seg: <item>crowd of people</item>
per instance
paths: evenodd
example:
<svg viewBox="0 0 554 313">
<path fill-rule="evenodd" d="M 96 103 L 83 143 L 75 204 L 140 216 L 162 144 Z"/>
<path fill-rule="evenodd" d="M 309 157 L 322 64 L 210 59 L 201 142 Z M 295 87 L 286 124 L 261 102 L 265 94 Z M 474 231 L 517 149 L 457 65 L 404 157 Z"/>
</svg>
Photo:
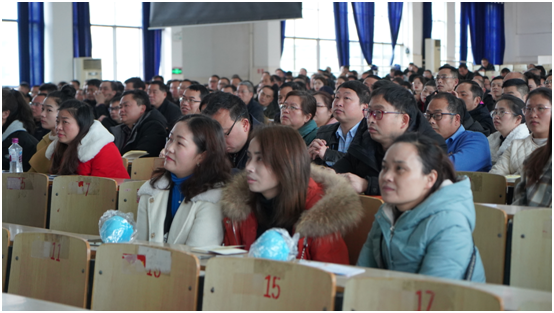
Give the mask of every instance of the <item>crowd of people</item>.
<svg viewBox="0 0 554 313">
<path fill-rule="evenodd" d="M 146 151 L 145 157 L 163 157 L 165 162 L 140 189 L 137 221 L 138 239 L 196 246 L 219 245 L 242 245 L 247 249 L 268 229 L 280 227 L 292 234 L 299 233 L 298 258 L 348 264 L 348 252 L 342 236 L 356 225 L 363 214 L 358 194 L 380 196 L 384 201 L 358 260 L 358 265 L 485 282 L 485 272 L 471 235 L 475 225 L 475 212 L 469 178 L 455 175 L 457 171 L 476 171 L 507 175 L 520 175 L 522 179 L 515 189 L 514 204 L 551 207 L 552 75 L 541 66 L 530 65 L 525 73 L 501 70 L 500 75 L 489 78 L 483 74 L 493 66 L 484 59 L 481 68 L 472 73 L 464 63 L 457 68 L 447 64 L 434 74 L 411 63 L 404 72 L 394 66 L 386 77 L 378 77 L 373 69 L 360 75 L 344 66 L 337 78 L 328 67 L 309 76 L 304 68 L 295 76 L 278 68 L 274 74 L 265 71 L 257 84 L 234 75 L 230 78 L 212 75 L 206 84 L 186 79 L 165 81 L 162 76 L 154 76 L 150 82 L 134 76 L 123 82 L 92 79 L 81 84 L 76 80 L 30 87 L 23 82 L 18 90 L 3 88 L 3 171 L 9 168 L 8 148 L 12 138 L 18 138 L 23 150 L 23 171 L 62 175 L 87 175 L 114 178 L 130 178 L 121 161 L 121 155 L 134 150 Z"/>
</svg>

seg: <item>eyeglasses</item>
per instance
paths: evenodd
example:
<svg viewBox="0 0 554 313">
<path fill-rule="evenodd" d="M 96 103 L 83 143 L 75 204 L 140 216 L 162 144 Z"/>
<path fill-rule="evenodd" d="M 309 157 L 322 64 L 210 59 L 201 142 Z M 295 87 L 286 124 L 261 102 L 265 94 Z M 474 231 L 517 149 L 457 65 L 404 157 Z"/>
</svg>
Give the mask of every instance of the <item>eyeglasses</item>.
<svg viewBox="0 0 554 313">
<path fill-rule="evenodd" d="M 30 102 L 29 105 L 32 106 L 40 106 L 43 104 L 39 102 Z"/>
<path fill-rule="evenodd" d="M 284 110 L 286 109 L 290 111 L 295 111 L 300 110 L 300 108 L 293 106 L 289 106 L 285 104 L 281 104 L 283 105 L 280 105 L 280 110 Z"/>
<path fill-rule="evenodd" d="M 547 109 L 551 109 L 550 107 L 540 106 L 536 107 L 526 107 L 522 109 L 523 114 L 528 114 L 535 113 L 536 110 L 539 115 L 540 115 L 544 114 Z"/>
<path fill-rule="evenodd" d="M 437 82 L 439 80 L 444 80 L 448 78 L 454 78 L 451 76 L 441 75 L 437 75 L 436 78 Z"/>
<path fill-rule="evenodd" d="M 435 121 L 437 121 L 441 120 L 444 115 L 456 116 L 455 115 L 457 114 L 453 113 L 435 113 L 431 114 L 427 113 L 424 113 L 425 118 L 429 121 L 430 121 L 432 117 Z"/>
<path fill-rule="evenodd" d="M 122 108 L 119 106 L 115 107 L 110 107 L 107 109 L 111 112 L 116 111 L 118 111 Z"/>
<path fill-rule="evenodd" d="M 552 84 L 552 80 L 545 80 L 545 85 L 551 85 Z"/>
<path fill-rule="evenodd" d="M 247 111 L 243 111 L 243 112 L 240 113 L 242 114 L 237 115 L 232 125 L 226 133 L 224 133 L 225 136 L 229 136 L 232 131 L 233 128 L 237 122 L 240 118 L 240 117 L 244 115 Z"/>
<path fill-rule="evenodd" d="M 505 114 L 508 114 L 517 115 L 517 114 L 510 112 L 502 110 L 498 111 L 496 110 L 494 110 L 490 112 L 491 117 L 493 118 L 498 115 L 500 117 L 498 118 L 502 118 Z"/>
<path fill-rule="evenodd" d="M 188 99 L 184 97 L 180 98 L 181 103 L 182 102 L 197 103 L 201 102 L 201 100 L 196 100 L 193 98 L 188 98 Z"/>
<path fill-rule="evenodd" d="M 392 112 L 380 110 L 375 110 L 365 109 L 363 110 L 364 114 L 364 116 L 367 120 L 371 116 L 373 116 L 376 120 L 380 120 L 383 118 L 384 114 L 405 114 L 402 112 Z"/>
</svg>

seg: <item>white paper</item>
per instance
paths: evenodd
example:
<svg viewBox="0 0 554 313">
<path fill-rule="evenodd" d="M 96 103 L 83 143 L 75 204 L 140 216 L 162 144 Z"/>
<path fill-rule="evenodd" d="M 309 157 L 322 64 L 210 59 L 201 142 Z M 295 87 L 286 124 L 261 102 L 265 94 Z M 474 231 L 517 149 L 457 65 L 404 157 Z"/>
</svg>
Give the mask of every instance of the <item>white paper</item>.
<svg viewBox="0 0 554 313">
<path fill-rule="evenodd" d="M 159 270 L 165 274 L 169 274 L 171 270 L 171 252 L 166 250 L 159 249 L 141 246 L 139 246 L 138 251 L 138 255 L 145 255 L 146 262 L 145 263 L 145 268 L 148 272 L 148 270 Z"/>
<path fill-rule="evenodd" d="M 347 266 L 330 263 L 315 262 L 304 260 L 299 260 L 299 264 L 300 264 L 316 268 L 338 275 L 348 277 L 354 276 L 365 272 L 365 269 L 361 268 Z"/>
</svg>

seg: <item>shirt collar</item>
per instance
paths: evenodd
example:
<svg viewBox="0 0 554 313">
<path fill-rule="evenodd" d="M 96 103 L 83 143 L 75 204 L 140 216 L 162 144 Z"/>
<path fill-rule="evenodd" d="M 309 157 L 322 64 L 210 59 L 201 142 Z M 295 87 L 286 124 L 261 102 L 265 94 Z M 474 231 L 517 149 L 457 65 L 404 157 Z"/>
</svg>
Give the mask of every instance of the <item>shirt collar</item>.
<svg viewBox="0 0 554 313">
<path fill-rule="evenodd" d="M 453 141 L 457 139 L 457 137 L 459 137 L 465 130 L 464 126 L 462 125 L 460 125 L 460 126 L 456 132 L 449 138 L 446 140 L 451 140 Z"/>
<path fill-rule="evenodd" d="M 352 127 L 350 131 L 348 131 L 347 136 L 347 138 L 349 134 L 351 136 L 349 137 L 354 137 L 355 133 L 356 133 L 358 128 L 360 124 L 363 120 L 363 118 L 361 121 L 356 124 L 356 125 Z M 343 139 L 344 139 L 342 129 L 340 123 L 339 126 L 335 134 L 339 137 Z"/>
</svg>

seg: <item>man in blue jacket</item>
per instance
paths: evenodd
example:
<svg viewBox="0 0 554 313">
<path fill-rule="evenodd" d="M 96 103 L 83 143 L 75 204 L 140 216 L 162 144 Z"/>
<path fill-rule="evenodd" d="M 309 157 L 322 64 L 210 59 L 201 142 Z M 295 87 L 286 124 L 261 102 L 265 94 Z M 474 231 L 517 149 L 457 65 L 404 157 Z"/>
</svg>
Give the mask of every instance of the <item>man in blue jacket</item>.
<svg viewBox="0 0 554 313">
<path fill-rule="evenodd" d="M 463 119 L 465 103 L 451 94 L 440 92 L 433 97 L 429 104 L 425 116 L 431 125 L 431 127 L 445 139 L 447 147 L 448 156 L 453 163 L 456 171 L 475 171 L 488 172 L 492 166 L 490 150 L 487 138 L 481 133 L 466 130 L 461 123 Z"/>
</svg>

